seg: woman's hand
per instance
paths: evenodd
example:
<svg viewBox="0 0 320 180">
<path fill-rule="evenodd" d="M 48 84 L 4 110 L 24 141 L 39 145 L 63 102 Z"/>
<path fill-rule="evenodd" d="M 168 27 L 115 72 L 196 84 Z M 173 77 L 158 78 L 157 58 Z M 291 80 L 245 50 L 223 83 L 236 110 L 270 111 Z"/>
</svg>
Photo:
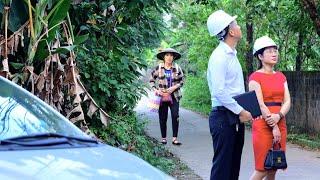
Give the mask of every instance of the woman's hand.
<svg viewBox="0 0 320 180">
<path fill-rule="evenodd" d="M 177 85 L 173 86 L 167 89 L 167 92 L 170 94 L 172 94 L 179 86 L 180 85 Z"/>
<path fill-rule="evenodd" d="M 271 113 L 273 114 L 268 115 L 265 120 L 270 127 L 274 127 L 279 121 L 280 119 L 280 115 L 279 114 L 275 114 Z"/>
<path fill-rule="evenodd" d="M 169 96 L 170 94 L 168 91 L 166 92 L 162 92 L 162 95 L 160 96 Z"/>
<path fill-rule="evenodd" d="M 163 96 L 163 92 L 161 90 L 155 89 L 154 91 L 156 95 L 161 96 Z"/>
<path fill-rule="evenodd" d="M 280 142 L 281 138 L 281 134 L 278 126 L 277 125 L 273 127 L 272 134 L 273 132 L 274 142 L 276 143 Z"/>
</svg>

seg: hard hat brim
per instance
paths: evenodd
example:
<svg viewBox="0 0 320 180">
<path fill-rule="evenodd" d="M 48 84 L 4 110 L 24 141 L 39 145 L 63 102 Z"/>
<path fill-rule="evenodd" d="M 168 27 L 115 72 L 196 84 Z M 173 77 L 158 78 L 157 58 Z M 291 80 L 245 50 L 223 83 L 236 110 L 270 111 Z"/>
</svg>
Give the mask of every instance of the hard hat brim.
<svg viewBox="0 0 320 180">
<path fill-rule="evenodd" d="M 232 21 L 233 23 L 234 19 L 235 21 L 238 16 L 236 14 L 235 16 L 231 16 L 233 17 L 229 20 L 231 21 L 227 23 L 223 28 L 223 29 L 220 30 L 220 31 L 213 34 L 210 34 L 210 36 L 216 36 L 217 35 L 222 31 L 228 26 L 231 24 Z"/>
<path fill-rule="evenodd" d="M 262 49 L 268 48 L 271 47 L 276 47 L 278 49 L 280 48 L 276 45 L 269 45 L 271 46 L 266 46 L 261 48 L 257 50 L 255 50 L 253 51 L 253 55 L 256 56 L 256 53 Z"/>
</svg>

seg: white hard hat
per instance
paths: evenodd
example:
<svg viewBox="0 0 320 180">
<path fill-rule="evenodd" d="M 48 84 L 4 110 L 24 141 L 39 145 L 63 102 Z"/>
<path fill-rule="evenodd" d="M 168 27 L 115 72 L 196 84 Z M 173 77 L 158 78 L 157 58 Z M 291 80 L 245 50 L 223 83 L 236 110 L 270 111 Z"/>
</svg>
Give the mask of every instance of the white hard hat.
<svg viewBox="0 0 320 180">
<path fill-rule="evenodd" d="M 214 36 L 218 34 L 222 31 L 233 21 L 237 18 L 237 16 L 233 16 L 233 17 L 228 14 L 222 10 L 218 10 L 214 12 L 208 17 L 207 24 L 207 26 L 210 36 Z"/>
<path fill-rule="evenodd" d="M 255 42 L 253 48 L 253 54 L 254 54 L 261 49 L 268 47 L 275 46 L 277 47 L 276 43 L 270 38 L 267 36 L 263 36 L 255 40 Z"/>
</svg>

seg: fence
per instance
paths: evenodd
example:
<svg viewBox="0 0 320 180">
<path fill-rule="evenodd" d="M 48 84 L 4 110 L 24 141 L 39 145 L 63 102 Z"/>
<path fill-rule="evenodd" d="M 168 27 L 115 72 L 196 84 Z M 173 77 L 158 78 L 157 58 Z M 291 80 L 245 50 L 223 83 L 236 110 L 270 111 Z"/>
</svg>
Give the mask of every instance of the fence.
<svg viewBox="0 0 320 180">
<path fill-rule="evenodd" d="M 291 107 L 290 112 L 286 115 L 288 127 L 295 127 L 305 132 L 312 133 L 320 133 L 320 72 L 282 72 L 286 75 L 291 97 Z"/>
</svg>

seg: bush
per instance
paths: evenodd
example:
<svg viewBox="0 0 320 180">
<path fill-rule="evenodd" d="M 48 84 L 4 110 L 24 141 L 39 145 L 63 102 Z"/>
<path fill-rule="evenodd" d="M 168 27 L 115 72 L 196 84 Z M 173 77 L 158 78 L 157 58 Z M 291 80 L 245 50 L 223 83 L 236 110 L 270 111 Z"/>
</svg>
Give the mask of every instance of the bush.
<svg viewBox="0 0 320 180">
<path fill-rule="evenodd" d="M 194 110 L 201 113 L 205 115 L 208 115 L 211 109 L 211 99 L 209 89 L 208 87 L 206 78 L 194 76 L 188 76 L 187 75 L 185 84 L 183 88 L 183 97 L 181 103 L 182 106 L 189 109 Z"/>
</svg>

